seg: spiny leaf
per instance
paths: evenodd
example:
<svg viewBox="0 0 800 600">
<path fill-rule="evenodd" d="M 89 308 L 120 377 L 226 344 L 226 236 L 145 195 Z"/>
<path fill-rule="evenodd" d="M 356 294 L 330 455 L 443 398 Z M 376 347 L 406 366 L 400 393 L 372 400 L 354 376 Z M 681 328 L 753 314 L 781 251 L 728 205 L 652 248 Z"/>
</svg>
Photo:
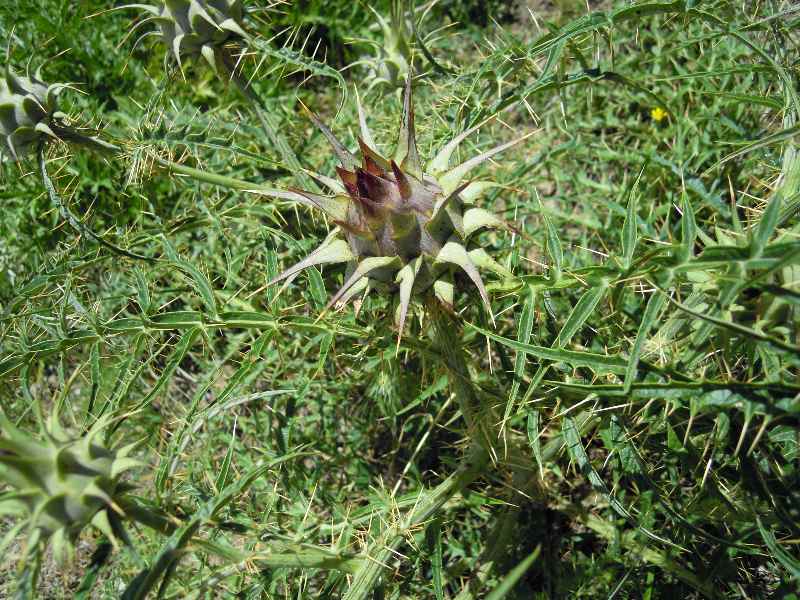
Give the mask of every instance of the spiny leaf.
<svg viewBox="0 0 800 600">
<path fill-rule="evenodd" d="M 538 409 L 534 408 L 528 413 L 527 426 L 526 428 L 528 441 L 539 469 L 540 477 L 544 477 L 544 468 L 540 436 L 540 429 L 539 425 L 540 419 L 540 414 Z"/>
<path fill-rule="evenodd" d="M 604 283 L 593 287 L 586 291 L 582 296 L 571 312 L 558 335 L 555 343 L 555 347 L 562 348 L 568 344 L 572 338 L 580 329 L 595 309 L 604 296 L 608 288 Z"/>
<path fill-rule="evenodd" d="M 546 230 L 546 240 L 545 244 L 546 250 L 552 261 L 552 276 L 554 281 L 558 281 L 561 276 L 563 260 L 563 252 L 561 244 L 556 231 L 551 221 L 545 213 L 541 211 L 542 220 L 544 221 Z"/>
<path fill-rule="evenodd" d="M 134 412 L 148 405 L 167 384 L 190 349 L 196 338 L 201 332 L 202 328 L 196 327 L 184 334 L 168 358 L 165 366 L 156 382 L 146 395 L 136 406 L 133 410 Z"/>
<path fill-rule="evenodd" d="M 637 370 L 641 354 L 646 340 L 650 330 L 658 317 L 665 302 L 665 297 L 659 293 L 654 293 L 649 299 L 640 323 L 634 343 L 631 350 L 629 359 L 625 374 L 624 392 L 629 392 L 636 379 Z"/>
<path fill-rule="evenodd" d="M 207 276 L 190 262 L 183 259 L 178 255 L 170 243 L 165 239 L 164 248 L 171 264 L 172 264 L 189 277 L 193 285 L 203 300 L 211 316 L 216 317 L 218 313 L 217 303 L 213 288 Z"/>
<path fill-rule="evenodd" d="M 442 520 L 437 517 L 426 529 L 426 540 L 430 556 L 432 575 L 432 586 L 436 600 L 444 600 L 443 583 L 443 579 L 442 540 Z"/>
<path fill-rule="evenodd" d="M 623 268 L 627 270 L 630 266 L 636 247 L 638 236 L 637 209 L 637 198 L 636 189 L 647 166 L 645 162 L 636 178 L 631 184 L 627 192 L 627 205 L 626 214 L 621 233 L 621 242 L 623 258 Z"/>
<path fill-rule="evenodd" d="M 793 579 L 800 579 L 800 562 L 783 548 L 775 537 L 774 533 L 765 527 L 760 517 L 757 514 L 756 518 L 759 531 L 765 543 L 776 560 L 789 572 Z"/>
<path fill-rule="evenodd" d="M 588 367 L 598 373 L 624 373 L 627 365 L 626 361 L 616 355 L 604 355 L 586 352 L 572 351 L 556 348 L 551 348 L 522 343 L 508 338 L 503 337 L 471 324 L 467 323 L 468 327 L 489 338 L 516 351 L 531 355 L 541 359 L 565 363 L 575 367 Z"/>
<path fill-rule="evenodd" d="M 681 220 L 681 244 L 677 253 L 678 262 L 685 263 L 694 256 L 694 246 L 697 235 L 697 229 L 693 210 L 688 195 L 684 193 L 682 207 L 683 214 Z"/>
<path fill-rule="evenodd" d="M 517 339 L 520 343 L 527 344 L 530 342 L 535 316 L 536 294 L 536 289 L 532 286 L 527 286 L 527 293 L 524 298 L 522 311 L 519 322 L 517 334 Z M 518 394 L 522 381 L 526 359 L 525 354 L 521 352 L 517 352 L 515 359 L 514 370 L 514 379 L 506 406 L 505 414 L 506 418 L 509 416 Z"/>
</svg>

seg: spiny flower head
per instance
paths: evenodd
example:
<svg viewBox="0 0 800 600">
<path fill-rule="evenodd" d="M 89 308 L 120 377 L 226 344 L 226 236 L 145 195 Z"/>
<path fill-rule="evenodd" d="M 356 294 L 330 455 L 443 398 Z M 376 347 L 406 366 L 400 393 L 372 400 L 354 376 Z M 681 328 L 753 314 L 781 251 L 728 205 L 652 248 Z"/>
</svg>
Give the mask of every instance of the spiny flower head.
<svg viewBox="0 0 800 600">
<path fill-rule="evenodd" d="M 152 14 L 138 25 L 153 21 L 159 24 L 162 39 L 180 67 L 183 57 L 204 58 L 216 72 L 220 60 L 223 60 L 223 47 L 230 42 L 237 42 L 247 38 L 243 23 L 244 12 L 242 0 L 164 0 L 158 6 L 135 4 L 126 7 L 140 8 Z"/>
<path fill-rule="evenodd" d="M 58 95 L 65 86 L 64 84 L 46 84 L 37 77 L 27 77 L 16 74 L 7 64 L 4 75 L 0 78 L 0 135 L 2 143 L 0 147 L 0 157 L 7 153 L 16 161 L 33 150 L 41 140 L 49 138 L 59 139 L 54 130 L 56 121 L 67 117 L 58 110 Z"/>
<path fill-rule="evenodd" d="M 330 300 L 328 307 L 346 302 L 377 287 L 388 288 L 398 293 L 397 320 L 401 335 L 412 297 L 419 297 L 431 290 L 440 301 L 452 307 L 454 295 L 454 272 L 462 271 L 475 286 L 484 305 L 490 313 L 488 296 L 478 268 L 484 268 L 504 276 L 511 275 L 483 249 L 474 245 L 474 234 L 482 228 L 506 226 L 499 217 L 471 203 L 483 190 L 498 185 L 487 181 L 463 182 L 467 172 L 525 138 L 506 143 L 453 167 L 449 166 L 450 158 L 461 142 L 479 127 L 469 129 L 446 144 L 424 170 L 417 149 L 410 77 L 405 86 L 402 121 L 396 152 L 392 158 L 383 157 L 377 152 L 359 102 L 360 139 L 360 161 L 355 157 L 312 112 L 309 116 L 330 143 L 340 163 L 336 170 L 340 181 L 317 175 L 334 193 L 332 197 L 296 190 L 292 192 L 294 199 L 323 210 L 338 226 L 315 251 L 277 277 L 272 283 L 291 279 L 307 267 L 329 263 L 348 263 L 344 284 Z"/>
<path fill-rule="evenodd" d="M 0 514 L 21 518 L 16 531 L 28 527 L 29 545 L 51 542 L 56 560 L 63 563 L 71 557 L 76 539 L 87 526 L 92 525 L 105 534 L 116 546 L 118 536 L 126 537 L 120 522 L 124 515 L 117 502 L 118 497 L 131 488 L 121 481 L 122 474 L 141 464 L 129 456 L 137 444 L 110 448 L 103 439 L 110 419 L 102 418 L 83 436 L 72 435 L 61 428 L 53 418 L 39 440 L 16 427 L 0 412 L 0 481 L 13 489 L 0 496 Z"/>
</svg>

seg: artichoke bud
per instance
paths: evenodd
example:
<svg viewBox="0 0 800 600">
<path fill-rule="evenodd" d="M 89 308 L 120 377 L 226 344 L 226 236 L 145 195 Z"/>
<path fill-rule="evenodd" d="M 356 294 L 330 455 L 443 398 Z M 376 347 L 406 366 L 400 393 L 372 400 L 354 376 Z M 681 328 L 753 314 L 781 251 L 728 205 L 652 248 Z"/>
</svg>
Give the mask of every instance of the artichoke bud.
<svg viewBox="0 0 800 600">
<path fill-rule="evenodd" d="M 65 85 L 61 84 L 48 85 L 36 77 L 27 77 L 18 75 L 6 64 L 5 74 L 0 77 L 0 135 L 2 139 L 0 146 L 0 157 L 7 153 L 15 161 L 32 152 L 41 141 L 51 138 L 58 139 L 56 121 L 65 118 L 64 114 L 58 111 L 58 95 Z"/>
<path fill-rule="evenodd" d="M 40 440 L 18 429 L 0 412 L 0 481 L 12 490 L 0 495 L 0 514 L 16 515 L 28 525 L 29 541 L 51 543 L 56 559 L 63 563 L 71 558 L 76 540 L 82 531 L 91 525 L 102 532 L 117 547 L 120 537 L 127 543 L 127 538 L 121 520 L 127 516 L 120 507 L 122 495 L 131 487 L 120 480 L 122 475 L 141 464 L 129 456 L 137 444 L 113 448 L 106 445 L 103 438 L 109 419 L 100 419 L 85 436 L 74 436 L 53 423 Z"/>
<path fill-rule="evenodd" d="M 410 40 L 414 38 L 412 22 L 415 18 L 413 9 L 406 12 L 405 3 L 399 0 L 392 0 L 389 17 L 380 14 L 370 6 L 381 33 L 382 41 L 374 44 L 374 54 L 370 57 L 365 57 L 364 62 L 369 65 L 366 79 L 368 83 L 368 89 L 375 87 L 380 87 L 393 90 L 401 88 L 404 80 L 411 72 L 414 61 Z"/>
<path fill-rule="evenodd" d="M 397 319 L 401 335 L 411 301 L 430 292 L 447 305 L 453 305 L 455 272 L 461 272 L 473 283 L 485 307 L 491 314 L 488 296 L 478 268 L 490 264 L 487 270 L 504 277 L 511 275 L 488 256 L 484 250 L 476 246 L 474 235 L 479 229 L 505 227 L 504 221 L 491 213 L 465 202 L 464 197 L 472 200 L 478 191 L 497 186 L 485 181 L 463 182 L 469 171 L 526 137 L 501 145 L 454 167 L 449 166 L 450 158 L 461 142 L 478 128 L 470 129 L 455 137 L 423 168 L 417 151 L 410 76 L 406 81 L 403 115 L 396 152 L 392 158 L 381 156 L 376 150 L 359 101 L 360 160 L 345 147 L 313 112 L 307 114 L 330 143 L 340 163 L 336 170 L 342 183 L 320 175 L 314 175 L 334 192 L 334 196 L 321 196 L 299 191 L 295 199 L 327 213 L 339 227 L 319 248 L 271 282 L 290 281 L 303 269 L 320 264 L 347 263 L 344 285 L 330 300 L 328 308 L 380 287 L 387 288 L 398 297 Z"/>
<path fill-rule="evenodd" d="M 162 39 L 180 68 L 184 57 L 203 58 L 217 73 L 219 62 L 226 58 L 224 47 L 229 44 L 242 42 L 248 38 L 244 28 L 244 9 L 242 0 L 164 0 L 158 5 L 133 5 L 148 12 L 151 16 L 143 20 L 140 25 L 154 20 L 159 26 Z"/>
</svg>

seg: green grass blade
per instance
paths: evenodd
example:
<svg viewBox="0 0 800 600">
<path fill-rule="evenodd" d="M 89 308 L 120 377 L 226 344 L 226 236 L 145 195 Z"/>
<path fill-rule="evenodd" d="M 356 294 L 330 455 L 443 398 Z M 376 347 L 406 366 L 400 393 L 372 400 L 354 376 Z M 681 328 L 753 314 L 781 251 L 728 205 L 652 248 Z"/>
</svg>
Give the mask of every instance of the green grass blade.
<svg viewBox="0 0 800 600">
<path fill-rule="evenodd" d="M 546 227 L 546 250 L 552 262 L 552 277 L 554 281 L 558 281 L 561 275 L 563 260 L 563 250 L 555 228 L 546 214 L 541 211 L 541 215 Z"/>
<path fill-rule="evenodd" d="M 426 528 L 426 539 L 431 563 L 432 585 L 436 600 L 444 600 L 443 579 L 442 536 L 442 520 L 437 518 Z"/>
<path fill-rule="evenodd" d="M 756 516 L 759 531 L 765 543 L 776 560 L 789 572 L 793 579 L 800 579 L 800 562 L 790 554 L 781 546 L 772 532 L 765 527 L 760 517 Z"/>
<path fill-rule="evenodd" d="M 236 439 L 236 422 L 234 422 L 234 427 L 232 431 L 228 449 L 219 470 L 219 472 L 215 482 L 214 488 L 218 493 L 224 490 L 228 483 L 234 448 L 234 443 Z"/>
<path fill-rule="evenodd" d="M 621 242 L 623 261 L 623 267 L 626 271 L 630 268 L 638 239 L 637 206 L 638 197 L 636 191 L 639 182 L 647 166 L 645 162 L 636 178 L 630 186 L 627 192 L 626 214 L 621 233 Z"/>
<path fill-rule="evenodd" d="M 526 431 L 529 444 L 533 452 L 535 460 L 539 470 L 540 477 L 544 478 L 544 469 L 540 436 L 540 414 L 538 409 L 532 408 L 528 415 Z"/>
<path fill-rule="evenodd" d="M 697 236 L 697 228 L 693 210 L 688 195 L 684 192 L 682 205 L 681 232 L 681 245 L 677 254 L 679 262 L 684 263 L 691 259 L 694 255 L 694 247 Z"/>
<path fill-rule="evenodd" d="M 181 258 L 169 242 L 165 239 L 164 248 L 171 264 L 189 277 L 192 284 L 202 299 L 209 313 L 212 317 L 216 317 L 218 313 L 217 303 L 213 288 L 207 276 L 196 267 L 192 263 Z"/>
<path fill-rule="evenodd" d="M 780 218 L 782 201 L 781 194 L 774 194 L 772 197 L 759 221 L 751 243 L 751 256 L 756 257 L 760 257 L 766 247 L 770 237 L 772 236 L 778 224 Z"/>
<path fill-rule="evenodd" d="M 715 170 L 720 166 L 730 161 L 756 150 L 768 147 L 785 142 L 785 141 L 794 139 L 800 132 L 800 125 L 795 125 L 779 132 L 767 135 L 758 140 L 745 145 L 743 148 L 726 156 L 711 167 L 706 171 L 709 172 Z"/>
<path fill-rule="evenodd" d="M 501 600 L 507 596 L 513 590 L 517 583 L 525 574 L 537 559 L 540 553 L 541 547 L 539 544 L 534 551 L 520 563 L 514 567 L 498 586 L 497 586 L 486 596 L 486 600 Z"/>
</svg>

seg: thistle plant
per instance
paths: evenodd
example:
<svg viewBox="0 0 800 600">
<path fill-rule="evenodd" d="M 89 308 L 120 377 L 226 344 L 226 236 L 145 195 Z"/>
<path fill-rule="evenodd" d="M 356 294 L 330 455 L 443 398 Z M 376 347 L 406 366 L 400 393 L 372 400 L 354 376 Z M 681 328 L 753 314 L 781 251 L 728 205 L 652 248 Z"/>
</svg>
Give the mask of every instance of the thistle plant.
<svg viewBox="0 0 800 600">
<path fill-rule="evenodd" d="M 83 135 L 66 123 L 67 115 L 59 110 L 58 96 L 69 85 L 60 83 L 48 84 L 41 80 L 41 75 L 25 76 L 17 74 L 7 63 L 4 74 L 0 80 L 0 161 L 6 156 L 17 162 L 35 151 L 39 145 L 52 140 L 60 140 L 90 146 L 96 149 L 113 150 L 117 148 L 94 137 Z"/>
<path fill-rule="evenodd" d="M 363 61 L 368 65 L 368 74 L 369 88 L 385 86 L 390 89 L 396 89 L 400 87 L 411 71 L 414 58 L 412 51 L 412 40 L 413 35 L 404 10 L 403 2 L 395 0 L 391 4 L 390 18 L 385 17 L 372 8 L 382 35 L 382 42 L 371 42 L 374 48 L 375 55 Z"/>
<path fill-rule="evenodd" d="M 0 192 L 0 238 L 15 280 L 0 290 L 0 370 L 6 415 L 25 415 L 32 391 L 64 385 L 57 403 L 73 416 L 129 413 L 130 425 L 158 446 L 158 468 L 136 485 L 172 514 L 147 506 L 131 488 L 139 452 L 117 441 L 110 418 L 84 432 L 49 422 L 29 435 L 0 416 L 0 511 L 9 561 L 0 574 L 0 597 L 10 597 L 18 563 L 18 597 L 200 598 L 220 596 L 376 598 L 687 597 L 734 598 L 791 597 L 800 578 L 798 436 L 800 290 L 798 99 L 792 8 L 780 1 L 737 12 L 733 3 L 634 2 L 539 26 L 520 10 L 486 31 L 465 24 L 440 46 L 459 61 L 458 73 L 436 67 L 415 27 L 457 19 L 455 3 L 372 2 L 380 17 L 353 2 L 293 2 L 294 30 L 268 12 L 287 2 L 142 0 L 148 37 L 163 41 L 172 72 L 192 78 L 191 62 L 242 92 L 218 104 L 202 82 L 148 97 L 151 82 L 144 69 L 123 69 L 106 42 L 138 28 L 120 12 L 105 12 L 90 26 L 81 13 L 46 1 L 14 4 L 11 20 L 0 7 L 0 29 L 21 28 L 13 43 L 60 51 L 81 40 L 70 59 L 91 67 L 99 94 L 114 94 L 116 123 L 132 127 L 124 147 L 135 166 L 158 165 L 176 178 L 143 177 L 124 187 L 114 166 L 75 160 L 59 170 L 47 140 L 59 138 L 58 91 L 27 85 L 3 112 L 1 150 L 12 159 L 36 150 L 50 205 L 62 207 L 56 187 L 74 191 L 106 236 L 142 256 L 113 247 L 87 229 L 83 215 L 61 217 L 81 232 L 82 243 L 64 243 L 63 227 L 32 198 L 28 168 L 6 170 Z M 276 42 L 304 36 L 373 43 L 350 82 L 304 90 L 310 107 L 335 107 L 349 83 L 368 90 L 373 117 L 383 101 L 403 116 L 387 138 L 355 101 L 333 121 L 309 114 L 331 146 L 290 134 L 283 122 L 267 138 L 245 122 L 249 115 L 269 125 L 269 107 L 294 96 L 299 78 L 339 72 Z M 491 115 L 513 126 L 535 120 L 544 127 L 538 142 L 507 149 L 470 128 Z M 72 565 L 57 590 L 33 589 L 39 565 L 51 550 L 62 560 L 100 537 L 90 566 Z M 354 304 L 370 318 L 313 317 L 276 289 L 305 274 L 315 314 Z M 513 252 L 494 250 L 509 226 L 480 193 L 489 191 L 515 214 Z M 125 541 L 133 520 L 153 527 L 169 539 L 138 531 L 133 548 L 109 562 L 94 558 Z M 328 233 L 282 261 L 275 247 L 319 230 L 320 210 Z M 304 166 L 337 163 L 336 171 L 304 172 L 271 136 L 289 137 Z M 414 120 L 413 95 L 459 120 Z M 278 148 L 290 173 L 276 173 L 262 154 Z M 460 15 L 469 20 L 498 2 L 465 3 Z M 474 174 L 491 155 L 500 163 L 488 182 Z M 306 173 L 321 189 L 288 181 Z M 410 77 L 427 60 L 435 74 Z M 267 106 L 259 97 L 266 88 L 278 94 Z M 272 81 L 295 68 L 301 77 Z M 106 248 L 85 248 L 92 235 Z M 203 95 L 208 109 L 188 106 Z M 428 139 L 443 142 L 428 155 Z"/>
<path fill-rule="evenodd" d="M 0 514 L 19 519 L 3 541 L 5 546 L 23 531 L 27 534 L 28 554 L 36 559 L 42 550 L 49 545 L 57 562 L 62 564 L 71 560 L 77 538 L 89 527 L 97 529 L 117 548 L 121 542 L 130 543 L 122 523 L 126 520 L 135 520 L 151 526 L 161 522 L 161 518 L 128 499 L 127 494 L 135 487 L 123 480 L 125 474 L 143 464 L 131 456 L 139 444 L 112 445 L 107 438 L 112 420 L 102 417 L 83 435 L 64 429 L 54 416 L 42 430 L 38 439 L 16 427 L 4 414 L 0 415 L 0 481 L 11 489 L 0 496 Z"/>
<path fill-rule="evenodd" d="M 477 127 L 465 131 L 446 144 L 424 168 L 417 148 L 410 76 L 406 81 L 401 125 L 394 157 L 387 158 L 378 153 L 359 103 L 361 135 L 358 141 L 361 156 L 359 161 L 310 110 L 308 115 L 330 143 L 340 164 L 336 169 L 339 179 L 321 178 L 334 193 L 331 197 L 298 190 L 300 199 L 323 211 L 338 226 L 315 251 L 270 282 L 290 280 L 303 270 L 321 264 L 348 263 L 344 284 L 330 299 L 328 308 L 380 287 L 396 295 L 398 307 L 396 315 L 400 335 L 413 300 L 431 293 L 448 308 L 454 305 L 455 273 L 463 273 L 473 284 L 487 312 L 491 313 L 488 295 L 479 270 L 484 269 L 506 277 L 512 275 L 475 242 L 475 234 L 482 229 L 506 226 L 502 218 L 472 203 L 481 192 L 496 185 L 489 181 L 464 180 L 472 169 L 527 137 L 505 143 L 453 167 L 449 165 L 452 154 Z"/>
<path fill-rule="evenodd" d="M 63 218 L 79 233 L 98 241 L 113 251 L 137 258 L 143 257 L 123 251 L 90 230 L 74 215 L 56 192 L 46 171 L 45 149 L 48 142 L 57 141 L 85 147 L 104 154 L 119 152 L 120 148 L 95 136 L 85 135 L 67 123 L 68 116 L 59 109 L 59 95 L 69 85 L 60 83 L 48 84 L 42 81 L 40 72 L 33 76 L 21 76 L 6 63 L 4 76 L 0 78 L 0 163 L 7 157 L 16 162 L 20 162 L 31 154 L 37 153 L 42 181 L 51 199 L 58 208 Z"/>
<path fill-rule="evenodd" d="M 388 17 L 369 6 L 377 22 L 373 27 L 380 32 L 379 39 L 360 39 L 372 48 L 372 55 L 363 58 L 354 64 L 366 66 L 366 87 L 368 91 L 376 88 L 388 91 L 402 89 L 405 81 L 413 71 L 419 67 L 420 56 L 417 52 L 421 50 L 424 55 L 437 70 L 443 69 L 433 59 L 428 49 L 428 43 L 435 37 L 438 30 L 426 35 L 424 40 L 417 35 L 417 28 L 436 1 L 415 9 L 412 3 L 401 0 L 391 0 Z M 422 17 L 417 16 L 417 10 L 422 11 Z"/>
<path fill-rule="evenodd" d="M 276 122 L 266 109 L 264 101 L 256 92 L 247 78 L 243 76 L 239 59 L 247 47 L 256 43 L 255 38 L 246 32 L 244 18 L 246 12 L 242 0 L 164 0 L 157 5 L 133 4 L 120 7 L 141 9 L 149 15 L 137 24 L 133 31 L 146 24 L 153 22 L 158 23 L 159 31 L 146 33 L 139 39 L 158 32 L 163 43 L 182 72 L 183 58 L 202 60 L 207 63 L 221 80 L 232 83 L 252 104 L 260 122 L 272 146 L 276 148 L 289 169 L 297 174 L 303 184 L 314 186 L 313 182 L 306 176 L 298 159 Z"/>
<path fill-rule="evenodd" d="M 139 25 L 154 21 L 158 24 L 162 41 L 180 67 L 184 57 L 203 58 L 215 72 L 223 65 L 230 65 L 230 49 L 238 46 L 248 37 L 244 29 L 243 17 L 244 13 L 242 0 L 166 0 L 159 5 L 151 5 L 137 4 L 128 6 L 140 8 L 153 16 L 141 21 Z"/>
<path fill-rule="evenodd" d="M 58 94 L 65 86 L 61 84 L 47 84 L 36 77 L 29 78 L 17 75 L 7 64 L 4 75 L 0 80 L 0 133 L 3 139 L 0 155 L 7 153 L 15 160 L 31 152 L 41 140 L 58 137 L 53 128 L 55 121 L 63 119 L 67 116 L 58 110 Z"/>
</svg>

